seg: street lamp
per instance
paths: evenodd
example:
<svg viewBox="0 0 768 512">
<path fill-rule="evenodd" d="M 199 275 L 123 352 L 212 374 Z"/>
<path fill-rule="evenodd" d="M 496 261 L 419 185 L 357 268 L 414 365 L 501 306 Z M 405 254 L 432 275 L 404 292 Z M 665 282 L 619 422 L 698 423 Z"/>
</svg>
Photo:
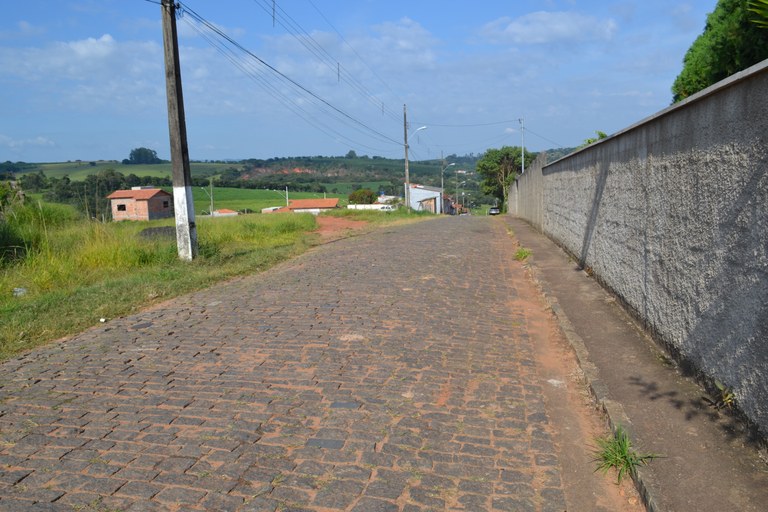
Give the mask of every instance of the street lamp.
<svg viewBox="0 0 768 512">
<path fill-rule="evenodd" d="M 440 213 L 443 214 L 444 212 L 444 207 L 443 209 L 444 203 L 444 173 L 447 168 L 456 165 L 455 162 L 444 166 L 441 170 L 441 198 Z"/>
<path fill-rule="evenodd" d="M 405 162 L 405 196 L 406 210 L 410 211 L 410 190 L 409 167 L 408 153 L 409 145 L 409 140 L 407 123 L 406 105 L 404 105 L 404 140 Z M 414 134 L 427 128 L 427 126 L 423 126 L 414 131 Z"/>
<path fill-rule="evenodd" d="M 459 171 L 457 170 L 456 178 L 457 182 L 456 189 L 456 200 L 457 206 L 460 206 L 459 201 L 459 189 L 460 185 L 462 185 L 466 184 L 466 180 L 459 183 L 458 178 L 458 173 Z"/>
<path fill-rule="evenodd" d="M 209 214 L 212 218 L 214 214 L 213 211 L 214 207 L 213 188 L 213 176 L 211 176 L 210 179 L 210 193 L 203 187 L 200 188 L 209 196 L 210 200 L 210 209 Z"/>
</svg>

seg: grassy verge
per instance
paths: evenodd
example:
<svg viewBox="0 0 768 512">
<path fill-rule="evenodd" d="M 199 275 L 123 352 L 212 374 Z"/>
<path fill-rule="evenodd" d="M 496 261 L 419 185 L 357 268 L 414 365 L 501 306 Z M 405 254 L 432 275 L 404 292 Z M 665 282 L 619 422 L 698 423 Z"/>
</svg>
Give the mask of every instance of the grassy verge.
<svg viewBox="0 0 768 512">
<path fill-rule="evenodd" d="M 308 214 L 251 215 L 227 218 L 197 219 L 200 257 L 192 262 L 182 262 L 177 258 L 175 236 L 149 237 L 140 234 L 146 228 L 173 227 L 173 220 L 144 223 L 116 223 L 104 224 L 66 218 L 59 209 L 38 206 L 21 208 L 10 221 L 14 222 L 12 235 L 22 240 L 23 256 L 11 261 L 5 260 L 0 267 L 0 359 L 4 359 L 54 339 L 73 334 L 98 323 L 100 318 L 113 318 L 131 313 L 156 302 L 198 289 L 234 276 L 260 271 L 306 250 L 312 244 L 308 233 L 316 228 L 316 219 Z"/>
<path fill-rule="evenodd" d="M 208 286 L 231 277 L 261 271 L 303 252 L 317 242 L 317 236 L 311 233 L 317 226 L 316 218 L 308 214 L 259 214 L 217 218 L 198 217 L 199 257 L 190 263 L 178 260 L 172 219 L 150 222 L 97 223 L 82 220 L 71 207 L 39 203 L 13 209 L 0 224 L 0 246 L 14 250 L 0 253 L 0 361 L 59 338 L 74 334 L 99 323 L 100 318 L 112 319 L 132 313 L 158 302 Z M 410 222 L 436 217 L 426 213 L 407 213 L 403 210 L 389 213 L 341 209 L 327 215 L 365 221 L 372 227 Z M 147 230 L 155 233 L 171 230 L 170 235 L 147 236 Z"/>
</svg>

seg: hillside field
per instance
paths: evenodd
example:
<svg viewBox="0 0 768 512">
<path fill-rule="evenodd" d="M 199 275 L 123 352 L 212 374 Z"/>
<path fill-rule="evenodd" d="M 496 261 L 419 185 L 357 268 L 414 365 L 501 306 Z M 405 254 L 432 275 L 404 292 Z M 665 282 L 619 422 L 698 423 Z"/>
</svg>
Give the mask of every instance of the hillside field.
<svg viewBox="0 0 768 512">
<path fill-rule="evenodd" d="M 61 178 L 68 175 L 71 180 L 79 181 L 84 180 L 88 175 L 95 174 L 103 170 L 112 169 L 125 175 L 134 174 L 140 177 L 148 176 L 161 177 L 171 177 L 172 173 L 171 163 L 140 165 L 125 165 L 116 161 L 95 161 L 93 166 L 90 162 L 81 161 L 79 162 L 45 163 L 36 164 L 48 177 Z M 205 176 L 216 174 L 236 165 L 227 163 L 203 163 L 195 162 L 190 164 L 191 174 Z"/>
</svg>

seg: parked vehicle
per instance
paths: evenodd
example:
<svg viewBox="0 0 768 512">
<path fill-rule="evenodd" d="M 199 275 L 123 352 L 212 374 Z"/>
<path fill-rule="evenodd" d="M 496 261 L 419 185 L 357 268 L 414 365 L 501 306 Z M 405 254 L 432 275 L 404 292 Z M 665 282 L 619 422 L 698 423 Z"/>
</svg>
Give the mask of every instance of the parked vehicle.
<svg viewBox="0 0 768 512">
<path fill-rule="evenodd" d="M 488 211 L 488 215 L 499 215 L 501 212 L 499 207 L 497 206 L 491 206 Z"/>
<path fill-rule="evenodd" d="M 387 212 L 395 211 L 396 207 L 392 205 L 388 204 L 382 204 L 377 203 L 373 204 L 351 204 L 347 206 L 348 209 L 367 210 L 375 210 Z"/>
</svg>

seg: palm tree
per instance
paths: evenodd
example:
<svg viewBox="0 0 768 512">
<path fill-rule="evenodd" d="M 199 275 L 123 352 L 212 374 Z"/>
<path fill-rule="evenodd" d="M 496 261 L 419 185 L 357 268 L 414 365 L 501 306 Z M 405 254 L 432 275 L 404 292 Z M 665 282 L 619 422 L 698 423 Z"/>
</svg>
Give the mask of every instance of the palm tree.
<svg viewBox="0 0 768 512">
<path fill-rule="evenodd" d="M 748 10 L 758 16 L 757 18 L 753 18 L 751 21 L 757 25 L 763 28 L 768 28 L 768 0 L 750 0 L 748 6 Z"/>
</svg>

